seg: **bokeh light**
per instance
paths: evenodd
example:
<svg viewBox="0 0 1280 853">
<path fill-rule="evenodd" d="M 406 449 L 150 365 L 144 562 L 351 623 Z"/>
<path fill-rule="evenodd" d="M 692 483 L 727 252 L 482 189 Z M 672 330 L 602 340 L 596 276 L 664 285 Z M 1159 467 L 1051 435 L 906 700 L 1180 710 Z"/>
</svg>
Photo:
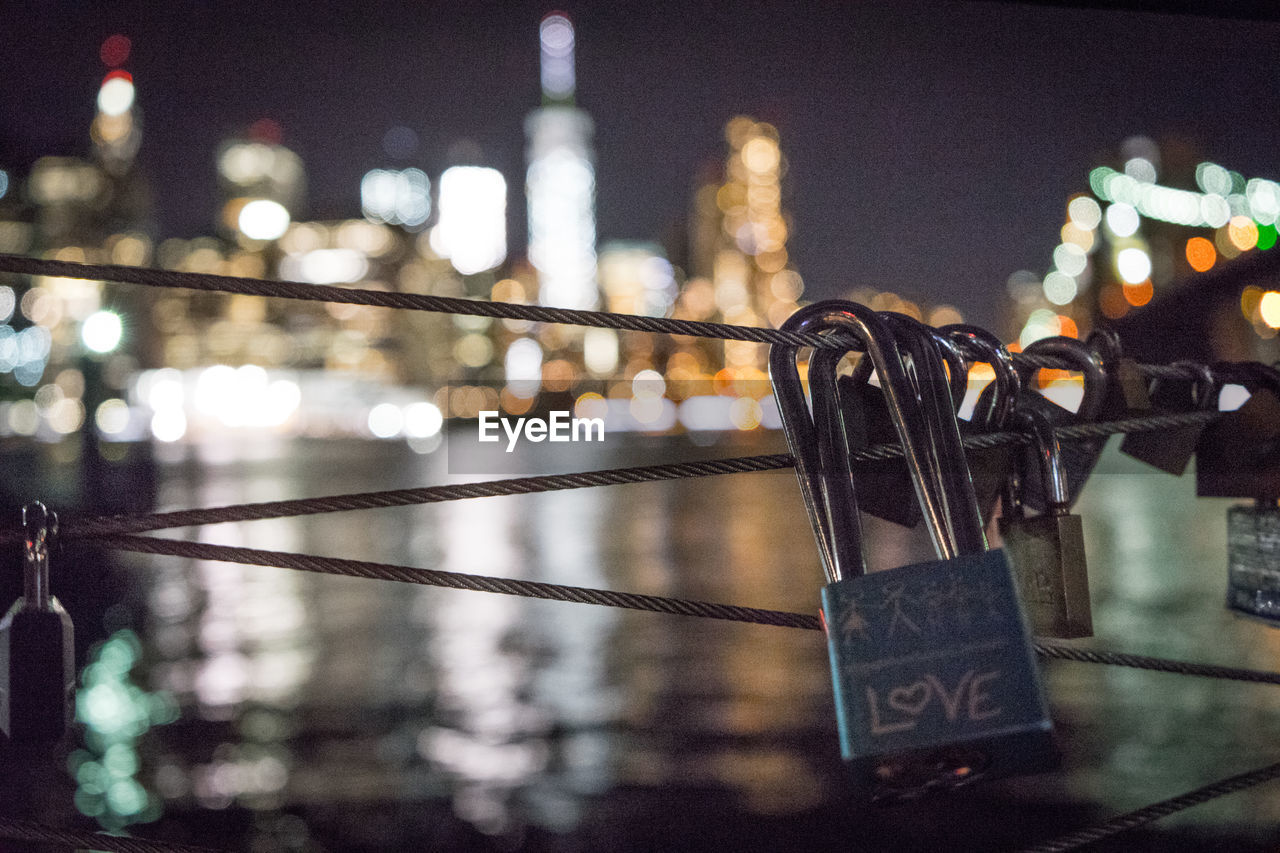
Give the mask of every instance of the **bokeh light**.
<svg viewBox="0 0 1280 853">
<path fill-rule="evenodd" d="M 1227 226 L 1228 236 L 1234 246 L 1241 251 L 1247 251 L 1255 247 L 1258 241 L 1258 229 L 1256 223 L 1248 217 L 1242 215 L 1238 215 L 1231 218 Z"/>
<path fill-rule="evenodd" d="M 92 351 L 98 353 L 107 353 L 113 351 L 120 343 L 123 330 L 121 318 L 112 311 L 103 310 L 94 313 L 85 319 L 81 329 L 81 338 L 85 346 Z"/>
<path fill-rule="evenodd" d="M 112 71 L 104 80 L 100 88 L 97 98 L 97 104 L 99 111 L 108 116 L 120 116 L 127 112 L 133 105 L 135 97 L 135 91 L 132 76 L 125 71 Z"/>
<path fill-rule="evenodd" d="M 105 38 L 100 47 L 99 56 L 104 65 L 112 68 L 116 68 L 122 65 L 128 60 L 131 49 L 131 40 L 123 34 L 114 34 Z"/>
<path fill-rule="evenodd" d="M 1280 329 L 1280 291 L 1268 291 L 1261 296 L 1258 305 L 1258 312 L 1262 322 L 1272 329 Z"/>
<path fill-rule="evenodd" d="M 1116 265 L 1119 276 L 1126 282 L 1130 284 L 1136 284 L 1148 278 L 1151 274 L 1152 269 L 1150 256 L 1140 248 L 1130 247 L 1121 250 L 1116 257 Z"/>
<path fill-rule="evenodd" d="M 1192 269 L 1198 272 L 1204 272 L 1212 268 L 1216 262 L 1217 253 L 1212 242 L 1204 237 L 1192 237 L 1187 241 L 1185 251 L 1186 258 Z"/>
<path fill-rule="evenodd" d="M 275 240 L 284 235 L 290 225 L 290 216 L 288 210 L 277 201 L 266 199 L 255 199 L 247 203 L 240 211 L 237 221 L 238 229 L 249 239 L 268 241 Z"/>
<path fill-rule="evenodd" d="M 1108 229 L 1117 237 L 1130 237 L 1138 230 L 1140 223 L 1140 218 L 1137 211 L 1132 205 L 1121 203 L 1113 203 L 1107 207 L 1105 216 Z"/>
</svg>

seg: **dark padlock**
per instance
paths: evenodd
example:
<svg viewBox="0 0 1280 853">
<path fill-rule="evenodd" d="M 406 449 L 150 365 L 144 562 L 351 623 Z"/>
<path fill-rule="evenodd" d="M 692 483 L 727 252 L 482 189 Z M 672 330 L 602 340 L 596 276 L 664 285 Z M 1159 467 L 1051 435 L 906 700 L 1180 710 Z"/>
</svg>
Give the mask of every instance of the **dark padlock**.
<svg viewBox="0 0 1280 853">
<path fill-rule="evenodd" d="M 1195 452 L 1207 424 L 1197 424 L 1172 429 L 1126 434 L 1119 448 L 1121 452 L 1175 476 L 1182 476 Z M 1196 379 L 1154 379 L 1151 384 L 1150 395 L 1154 413 L 1166 414 L 1216 409 L 1220 388 L 1209 366 L 1187 361 L 1178 361 L 1171 365 L 1195 374 Z"/>
<path fill-rule="evenodd" d="M 61 738 L 69 722 L 73 704 L 75 683 L 73 626 L 69 614 L 50 593 L 48 552 L 57 527 L 56 515 L 39 502 L 33 502 L 23 507 L 24 543 L 24 594 L 0 620 L 0 724 L 12 743 L 31 743 L 55 741 Z"/>
<path fill-rule="evenodd" d="M 1204 429 L 1196 449 L 1197 495 L 1203 497 L 1229 497 L 1259 499 L 1270 499 L 1280 496 L 1280 370 L 1255 362 L 1219 363 L 1212 366 L 1213 373 L 1222 383 L 1243 385 L 1252 394 L 1245 403 L 1234 411 L 1223 413 Z"/>
<path fill-rule="evenodd" d="M 1023 350 L 1027 356 L 1050 356 L 1065 362 L 1071 370 L 1083 373 L 1083 397 L 1075 413 L 1057 404 L 1029 387 L 1029 381 L 1037 370 L 1030 367 L 1018 367 L 1024 385 L 1016 408 L 1036 410 L 1046 415 L 1055 428 L 1094 421 L 1100 409 L 1107 381 L 1099 356 L 1078 339 L 1059 336 L 1034 341 Z M 1061 442 L 1062 460 L 1067 472 L 1068 506 L 1073 506 L 1103 451 L 1107 437 L 1092 439 L 1080 439 Z M 1044 496 L 1049 492 L 1041 481 L 1038 466 L 1033 463 L 1021 466 L 1030 482 L 1024 483 L 1023 500 L 1027 506 L 1037 511 L 1044 511 L 1046 507 Z M 1034 456 L 1035 450 L 1027 447 L 1024 452 Z"/>
<path fill-rule="evenodd" d="M 971 486 L 965 491 L 965 477 L 935 468 L 945 454 L 931 443 L 938 439 L 960 441 L 951 405 L 940 406 L 941 395 L 922 391 L 923 370 L 933 371 L 932 381 L 943 381 L 938 361 L 916 358 L 911 379 L 901 363 L 893 333 L 867 309 L 852 303 L 816 304 L 794 314 L 788 330 L 817 332 L 823 324 L 846 326 L 864 341 L 885 389 L 931 537 L 942 560 L 867 574 L 863 573 L 859 538 L 829 544 L 823 550 L 844 555 L 822 593 L 842 752 L 859 782 L 876 798 L 900 798 L 1002 776 L 1051 770 L 1059 760 L 1030 642 L 1004 551 L 987 551 Z M 795 348 L 775 346 L 770 358 L 771 374 L 783 419 L 804 491 L 808 496 L 837 495 L 851 480 L 849 471 L 823 471 L 816 477 L 833 485 L 815 490 L 804 487 L 808 475 L 798 469 L 841 457 L 841 425 L 818 412 L 845 413 L 844 405 L 814 405 L 815 422 L 809 419 L 794 362 Z M 832 517 L 856 512 L 856 507 L 808 505 L 818 537 L 842 528 L 856 538 L 856 523 L 830 524 Z M 810 393 L 824 395 L 835 382 L 818 378 L 810 367 Z M 964 468 L 963 454 L 946 456 L 945 463 Z"/>
<path fill-rule="evenodd" d="M 864 359 L 855 367 L 853 375 L 839 378 L 842 414 L 846 427 L 845 433 L 851 450 L 897 441 L 897 433 L 882 391 L 867 381 L 872 369 L 871 360 Z M 861 512 L 904 526 L 913 527 L 919 523 L 921 516 L 918 504 L 902 498 L 912 491 L 912 481 L 902 458 L 861 462 L 854 468 L 854 483 L 860 496 L 859 505 Z M 883 312 L 879 315 L 898 333 L 929 336 L 930 341 L 947 367 L 947 384 L 954 406 L 958 408 L 963 399 L 967 384 L 967 366 L 959 346 L 941 330 L 934 330 L 905 315 Z M 832 352 L 817 353 L 811 368 L 824 374 L 832 364 Z M 901 353 L 909 359 L 910 355 L 904 347 Z M 837 362 L 843 354 L 835 352 L 834 358 Z"/>
<path fill-rule="evenodd" d="M 1021 426 L 1031 432 L 1041 475 L 1039 480 L 1050 492 L 1044 497 L 1048 508 L 1040 515 L 1026 516 L 1020 498 L 1020 485 L 1015 477 L 1007 493 L 1010 497 L 999 521 L 999 531 L 1014 571 L 1015 578 L 1032 631 L 1035 635 L 1058 638 L 1078 638 L 1093 635 L 1082 518 L 1069 512 L 1065 470 L 1059 443 L 1047 418 L 1040 411 L 1024 411 L 1015 415 Z"/>
<path fill-rule="evenodd" d="M 1228 510 L 1228 577 L 1227 606 L 1237 612 L 1264 620 L 1269 624 L 1280 627 L 1280 502 L 1274 499 L 1258 499 L 1252 506 L 1234 506 Z"/>
<path fill-rule="evenodd" d="M 951 324 L 938 330 L 957 343 L 971 361 L 988 363 L 994 371 L 994 378 L 979 396 L 970 419 L 961 423 L 962 434 L 969 435 L 1005 430 L 1019 395 L 1022 383 L 1010 353 L 995 335 L 979 327 L 963 324 Z M 1005 445 L 992 448 L 969 450 L 966 454 L 982 518 L 989 521 L 1006 482 L 1013 472 L 1020 454 L 1017 446 Z"/>
<path fill-rule="evenodd" d="M 1097 416 L 1101 420 L 1116 420 L 1149 414 L 1152 407 L 1147 381 L 1135 359 L 1124 355 L 1119 334 L 1113 328 L 1103 325 L 1095 328 L 1085 339 L 1085 345 L 1097 354 L 1106 377 L 1105 389 Z"/>
</svg>

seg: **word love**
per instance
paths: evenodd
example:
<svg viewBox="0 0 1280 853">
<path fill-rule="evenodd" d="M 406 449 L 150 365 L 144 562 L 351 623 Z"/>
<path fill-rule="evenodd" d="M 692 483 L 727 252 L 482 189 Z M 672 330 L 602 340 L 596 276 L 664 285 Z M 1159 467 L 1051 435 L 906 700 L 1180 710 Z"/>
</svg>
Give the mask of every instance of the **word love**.
<svg viewBox="0 0 1280 853">
<path fill-rule="evenodd" d="M 935 675 L 927 674 L 913 682 L 879 691 L 870 686 L 866 687 L 872 734 L 881 735 L 915 728 L 932 704 L 936 702 L 948 723 L 978 722 L 999 716 L 1004 710 L 993 703 L 989 686 L 1001 676 L 1001 670 L 979 671 L 972 669 L 963 674 L 953 688 L 949 687 Z"/>
<path fill-rule="evenodd" d="M 532 417 L 504 418 L 496 411 L 480 411 L 478 423 L 478 441 L 483 442 L 499 442 L 499 425 L 507 438 L 506 452 L 511 453 L 521 438 L 536 443 L 544 441 L 557 442 L 604 441 L 604 420 L 600 418 L 574 418 L 569 411 L 551 411 L 548 418 Z"/>
</svg>

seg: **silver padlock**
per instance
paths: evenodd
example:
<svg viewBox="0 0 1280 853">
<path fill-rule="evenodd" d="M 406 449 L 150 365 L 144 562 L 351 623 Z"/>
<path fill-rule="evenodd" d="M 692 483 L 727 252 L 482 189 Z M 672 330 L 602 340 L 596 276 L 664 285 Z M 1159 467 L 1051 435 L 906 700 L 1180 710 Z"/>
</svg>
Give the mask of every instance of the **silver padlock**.
<svg viewBox="0 0 1280 853">
<path fill-rule="evenodd" d="M 770 355 L 770 373 L 829 583 L 821 590 L 842 752 L 857 780 L 874 798 L 900 798 L 1005 775 L 1038 772 L 1055 766 L 1058 759 L 1033 653 L 1004 552 L 988 551 L 963 455 L 948 449 L 961 443 L 942 363 L 928 333 L 906 323 L 883 321 L 862 306 L 848 303 L 819 303 L 800 310 L 783 328 L 806 333 L 847 327 L 870 351 L 891 408 L 926 523 L 941 560 L 866 574 L 841 416 L 845 408 L 829 398 L 836 390 L 833 361 L 824 359 L 831 369 L 819 375 L 810 363 L 811 419 L 795 364 L 796 347 L 775 346 Z M 907 369 L 895 352 L 899 336 L 910 357 Z"/>
<path fill-rule="evenodd" d="M 24 594 L 0 620 L 0 726 L 13 743 L 53 742 L 62 737 L 71 717 L 75 687 L 74 634 L 71 617 L 49 590 L 49 549 L 57 530 L 57 516 L 40 503 L 33 502 L 23 507 L 24 543 Z"/>
<path fill-rule="evenodd" d="M 1227 606 L 1234 611 L 1264 620 L 1273 625 L 1280 626 L 1280 503 L 1273 499 L 1259 499 L 1252 505 L 1235 506 L 1228 510 L 1228 581 Z"/>
</svg>

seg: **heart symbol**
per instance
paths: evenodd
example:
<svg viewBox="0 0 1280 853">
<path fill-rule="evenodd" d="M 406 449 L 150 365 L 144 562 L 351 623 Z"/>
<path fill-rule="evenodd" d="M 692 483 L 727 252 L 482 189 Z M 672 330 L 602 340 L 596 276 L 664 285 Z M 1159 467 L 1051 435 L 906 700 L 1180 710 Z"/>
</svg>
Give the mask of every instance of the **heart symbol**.
<svg viewBox="0 0 1280 853">
<path fill-rule="evenodd" d="M 887 703 L 890 707 L 911 716 L 918 716 L 927 704 L 931 696 L 929 683 L 922 681 L 918 681 L 906 687 L 897 687 L 890 690 Z"/>
</svg>

